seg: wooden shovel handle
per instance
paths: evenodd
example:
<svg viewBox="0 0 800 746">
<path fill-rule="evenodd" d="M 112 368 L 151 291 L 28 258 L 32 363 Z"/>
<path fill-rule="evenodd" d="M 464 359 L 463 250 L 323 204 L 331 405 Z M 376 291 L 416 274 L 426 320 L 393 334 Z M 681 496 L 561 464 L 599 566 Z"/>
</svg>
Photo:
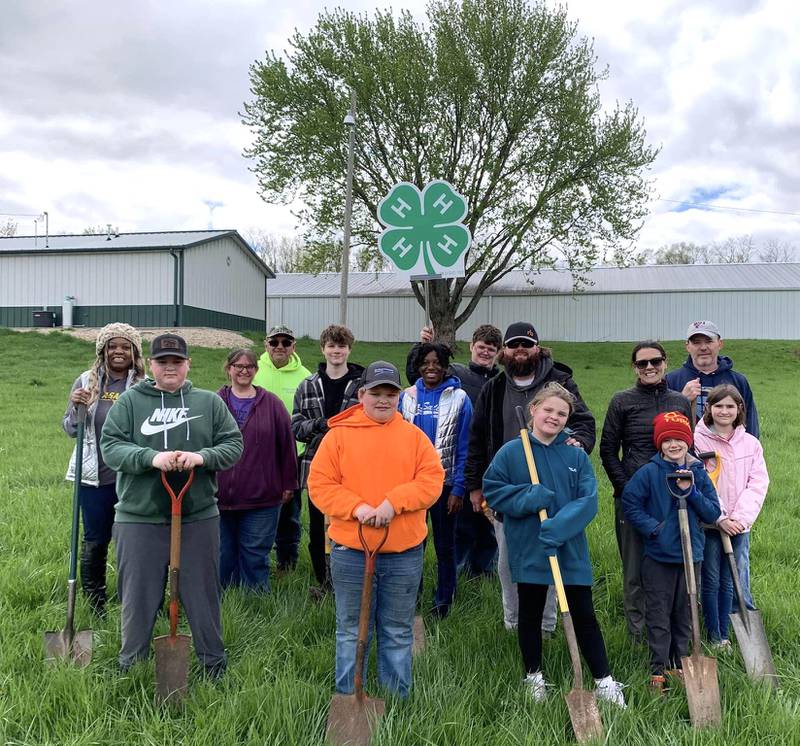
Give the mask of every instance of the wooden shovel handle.
<svg viewBox="0 0 800 746">
<path fill-rule="evenodd" d="M 189 489 L 194 479 L 194 469 L 188 472 L 187 481 L 177 495 L 169 483 L 165 472 L 161 471 L 161 481 L 171 499 L 170 563 L 169 574 L 170 601 L 169 606 L 170 628 L 170 637 L 177 637 L 179 586 L 180 550 L 181 542 L 181 527 L 182 501 Z"/>
</svg>

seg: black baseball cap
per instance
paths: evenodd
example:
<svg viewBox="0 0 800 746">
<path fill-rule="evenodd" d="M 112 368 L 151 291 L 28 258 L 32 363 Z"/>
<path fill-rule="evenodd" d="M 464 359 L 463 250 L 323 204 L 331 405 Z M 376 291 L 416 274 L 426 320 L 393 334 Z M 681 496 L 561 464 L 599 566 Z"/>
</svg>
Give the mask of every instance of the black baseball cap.
<svg viewBox="0 0 800 746">
<path fill-rule="evenodd" d="M 170 356 L 188 359 L 189 357 L 187 344 L 184 338 L 175 334 L 169 333 L 157 336 L 151 341 L 151 347 L 150 358 L 155 359 Z"/>
<path fill-rule="evenodd" d="M 532 324 L 525 322 L 513 322 L 507 329 L 504 336 L 503 344 L 507 345 L 510 341 L 518 339 L 526 339 L 538 344 L 538 335 Z"/>
<path fill-rule="evenodd" d="M 385 361 L 375 361 L 368 366 L 365 372 L 363 380 L 362 387 L 366 389 L 370 389 L 382 385 L 386 385 L 394 387 L 398 389 L 402 389 L 399 371 L 393 364 Z"/>
</svg>

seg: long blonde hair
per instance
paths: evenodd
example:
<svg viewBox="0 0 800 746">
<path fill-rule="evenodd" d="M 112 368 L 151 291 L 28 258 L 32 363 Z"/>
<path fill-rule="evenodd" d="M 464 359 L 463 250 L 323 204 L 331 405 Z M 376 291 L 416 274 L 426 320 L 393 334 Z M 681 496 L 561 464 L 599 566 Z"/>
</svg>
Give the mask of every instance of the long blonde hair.
<svg viewBox="0 0 800 746">
<path fill-rule="evenodd" d="M 557 382 L 551 381 L 537 391 L 530 403 L 528 410 L 530 418 L 528 424 L 529 429 L 533 427 L 533 420 L 532 413 L 534 408 L 546 399 L 552 397 L 556 397 L 564 401 L 569 406 L 569 416 L 573 414 L 575 408 L 576 400 L 575 396 L 563 386 Z"/>
</svg>

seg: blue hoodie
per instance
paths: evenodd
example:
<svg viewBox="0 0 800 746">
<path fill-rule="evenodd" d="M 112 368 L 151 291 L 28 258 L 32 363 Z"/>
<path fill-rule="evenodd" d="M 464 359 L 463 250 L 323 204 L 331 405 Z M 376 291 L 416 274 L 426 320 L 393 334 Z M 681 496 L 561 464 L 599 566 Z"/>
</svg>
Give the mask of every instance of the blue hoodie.
<svg viewBox="0 0 800 746">
<path fill-rule="evenodd" d="M 463 497 L 465 492 L 464 467 L 466 462 L 470 425 L 472 417 L 472 405 L 467 395 L 461 388 L 459 378 L 449 375 L 434 389 L 428 390 L 420 377 L 412 387 L 401 394 L 398 409 L 405 419 L 421 429 L 440 453 L 448 448 L 453 447 L 452 467 L 446 468 L 445 485 L 452 485 L 451 494 L 457 497 Z M 457 425 L 455 431 L 455 442 L 437 443 L 437 434 L 439 426 L 439 407 L 442 396 L 447 390 L 453 390 L 453 395 L 457 397 L 453 404 L 459 407 Z M 409 399 L 416 399 L 416 408 Z"/>
<path fill-rule="evenodd" d="M 714 372 L 706 374 L 696 369 L 690 355 L 683 366 L 666 374 L 665 379 L 669 389 L 680 392 L 689 381 L 699 378 L 702 388 L 712 388 L 718 385 L 725 384 L 733 385 L 742 396 L 746 410 L 746 418 L 745 425 L 747 432 L 759 439 L 760 433 L 758 415 L 750 386 L 745 376 L 733 370 L 733 362 L 730 357 L 722 356 L 717 357 L 718 367 Z M 701 419 L 706 398 L 702 395 L 697 398 L 695 403 L 696 419 Z"/>
<path fill-rule="evenodd" d="M 625 517 L 644 538 L 644 554 L 659 562 L 675 564 L 683 564 L 683 559 L 678 514 L 678 500 L 669 493 L 666 475 L 679 469 L 690 468 L 694 475 L 694 486 L 687 498 L 687 508 L 694 563 L 703 560 L 705 538 L 701 523 L 715 524 L 721 514 L 717 494 L 701 461 L 691 460 L 685 467 L 666 460 L 657 453 L 644 465 L 638 469 L 625 487 L 622 496 L 622 505 Z"/>
<path fill-rule="evenodd" d="M 483 491 L 488 504 L 503 515 L 503 528 L 507 544 L 512 581 L 517 582 L 550 585 L 553 581 L 548 555 L 557 555 L 564 585 L 592 585 L 592 571 L 585 529 L 598 512 L 597 482 L 589 458 L 583 450 L 564 443 L 569 436 L 563 430 L 550 445 L 545 445 L 529 434 L 540 482 L 539 486 L 531 483 L 522 443 L 519 438 L 502 445 L 483 477 Z M 537 513 L 542 507 L 548 511 L 548 520 L 541 523 Z"/>
</svg>

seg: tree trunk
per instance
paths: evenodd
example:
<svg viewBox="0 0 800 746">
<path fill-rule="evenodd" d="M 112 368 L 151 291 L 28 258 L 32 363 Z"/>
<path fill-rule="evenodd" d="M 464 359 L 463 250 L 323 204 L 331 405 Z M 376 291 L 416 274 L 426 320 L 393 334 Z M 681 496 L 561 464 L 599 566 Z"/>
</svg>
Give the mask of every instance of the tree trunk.
<svg viewBox="0 0 800 746">
<path fill-rule="evenodd" d="M 429 285 L 429 310 L 435 333 L 435 340 L 446 343 L 455 350 L 455 315 L 450 298 L 447 280 L 430 280 Z M 424 310 L 424 286 L 422 292 L 422 305 Z"/>
</svg>

